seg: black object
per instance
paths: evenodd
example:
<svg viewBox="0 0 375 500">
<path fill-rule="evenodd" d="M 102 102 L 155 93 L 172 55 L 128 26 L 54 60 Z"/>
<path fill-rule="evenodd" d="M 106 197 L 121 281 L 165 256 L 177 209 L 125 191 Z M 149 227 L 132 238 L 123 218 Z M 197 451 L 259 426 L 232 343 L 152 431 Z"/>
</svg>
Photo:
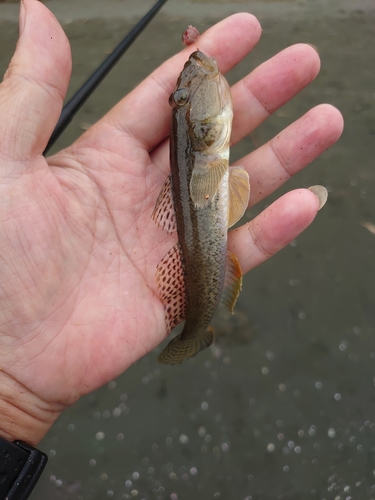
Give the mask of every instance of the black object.
<svg viewBox="0 0 375 500">
<path fill-rule="evenodd" d="M 120 43 L 76 93 L 64 107 L 57 124 L 54 130 L 43 154 L 45 155 L 64 131 L 76 113 L 108 73 L 138 36 L 149 23 L 167 0 L 159 0 Z"/>
<path fill-rule="evenodd" d="M 0 437 L 0 500 L 27 500 L 37 482 L 48 460 L 45 454 L 21 441 L 10 442 Z"/>
</svg>

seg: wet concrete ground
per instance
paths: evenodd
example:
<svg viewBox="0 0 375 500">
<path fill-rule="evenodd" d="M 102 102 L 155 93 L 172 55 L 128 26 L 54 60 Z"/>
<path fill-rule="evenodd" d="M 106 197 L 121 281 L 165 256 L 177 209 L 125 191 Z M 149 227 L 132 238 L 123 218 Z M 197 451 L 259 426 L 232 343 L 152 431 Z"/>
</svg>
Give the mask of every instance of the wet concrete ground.
<svg viewBox="0 0 375 500">
<path fill-rule="evenodd" d="M 375 222 L 375 14 L 373 1 L 310 0 L 275 2 L 182 2 L 171 0 L 76 117 L 57 147 L 66 145 L 106 111 L 162 61 L 180 48 L 180 34 L 189 23 L 203 30 L 229 13 L 242 10 L 260 15 L 264 35 L 253 53 L 228 76 L 232 83 L 285 46 L 298 42 L 314 43 L 322 57 L 322 70 L 316 81 L 233 150 L 233 160 L 264 142 L 313 106 L 325 101 L 336 105 L 344 115 L 346 127 L 341 141 L 276 193 L 274 197 L 297 186 L 326 185 L 330 192 L 328 202 L 310 229 L 277 256 L 248 275 L 233 318 L 222 314 L 217 321 L 218 338 L 215 346 L 184 365 L 172 368 L 157 365 L 154 351 L 111 384 L 86 397 L 63 414 L 41 445 L 51 459 L 32 499 L 111 499 L 232 500 L 375 500 L 375 235 L 369 230 Z M 77 88 L 152 3 L 115 0 L 97 1 L 75 0 L 46 2 L 59 16 L 72 43 L 74 66 L 70 94 Z M 0 4 L 0 70 L 4 71 L 17 38 L 16 4 Z M 266 203 L 247 212 L 248 220 L 262 209 Z"/>
</svg>

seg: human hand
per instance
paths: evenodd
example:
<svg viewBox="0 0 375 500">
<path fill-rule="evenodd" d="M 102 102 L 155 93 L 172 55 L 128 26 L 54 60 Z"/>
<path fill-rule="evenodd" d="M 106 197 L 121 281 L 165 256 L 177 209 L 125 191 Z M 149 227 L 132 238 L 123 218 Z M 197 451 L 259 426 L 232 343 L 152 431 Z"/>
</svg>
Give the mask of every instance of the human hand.
<svg viewBox="0 0 375 500">
<path fill-rule="evenodd" d="M 182 67 L 195 45 L 189 47 L 165 63 L 69 148 L 47 159 L 42 154 L 59 116 L 70 77 L 71 62 L 68 42 L 57 21 L 44 5 L 36 0 L 25 0 L 20 22 L 25 24 L 15 54 L 0 90 L 0 157 L 2 173 L 0 180 L 1 204 L 0 259 L 0 435 L 34 444 L 40 440 L 62 410 L 83 395 L 110 381 L 165 338 L 164 306 L 158 298 L 155 279 L 156 265 L 174 243 L 176 237 L 164 233 L 150 217 L 160 190 L 169 172 L 168 136 L 171 114 L 168 101 Z M 342 118 L 337 110 L 326 104 L 313 109 L 269 142 L 238 162 L 248 170 L 252 187 L 251 206 L 267 196 L 336 141 L 342 131 Z M 232 142 L 236 143 L 316 77 L 320 61 L 315 50 L 307 45 L 297 45 L 285 50 L 262 65 L 233 87 L 234 116 Z M 230 233 L 229 246 L 239 259 L 244 273 L 258 265 L 291 241 L 313 221 L 319 201 L 311 191 L 300 189 L 284 195 L 251 222 Z M 256 19 L 248 14 L 236 14 L 217 24 L 199 38 L 199 49 L 216 58 L 222 72 L 228 71 L 252 49 L 260 37 L 261 29 Z"/>
</svg>

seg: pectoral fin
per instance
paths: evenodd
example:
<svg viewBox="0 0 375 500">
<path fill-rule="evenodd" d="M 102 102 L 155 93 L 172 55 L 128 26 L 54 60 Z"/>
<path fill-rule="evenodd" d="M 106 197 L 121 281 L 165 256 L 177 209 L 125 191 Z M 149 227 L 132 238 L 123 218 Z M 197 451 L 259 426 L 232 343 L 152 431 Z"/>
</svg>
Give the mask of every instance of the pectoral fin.
<svg viewBox="0 0 375 500">
<path fill-rule="evenodd" d="M 229 311 L 233 313 L 234 307 L 242 287 L 242 271 L 239 262 L 237 258 L 234 254 L 227 250 L 225 278 L 224 281 L 224 289 L 221 300 L 221 303 L 229 309 Z"/>
<path fill-rule="evenodd" d="M 169 342 L 169 343 L 159 356 L 158 360 L 160 363 L 172 365 L 182 363 L 184 360 L 194 356 L 204 349 L 211 345 L 214 339 L 214 334 L 213 330 L 210 326 L 206 331 L 191 338 L 184 339 L 184 331 Z"/>
<path fill-rule="evenodd" d="M 169 175 L 166 180 L 159 195 L 154 209 L 151 216 L 155 222 L 169 233 L 173 233 L 177 230 L 175 213 L 174 209 L 173 202 L 171 187 L 171 175 Z"/>
<path fill-rule="evenodd" d="M 161 301 L 162 301 L 165 307 L 165 319 L 168 334 L 178 324 L 185 319 L 186 311 L 185 284 L 182 264 L 180 254 L 180 246 L 178 242 L 161 260 L 157 266 L 156 275 L 156 279 Z"/>
<path fill-rule="evenodd" d="M 248 205 L 250 194 L 250 189 L 249 176 L 243 167 L 235 166 L 237 167 L 230 167 L 229 172 L 229 212 L 228 227 L 233 226 L 243 215 Z"/>
<path fill-rule="evenodd" d="M 208 203 L 212 201 L 218 190 L 221 181 L 228 169 L 228 160 L 220 158 L 207 163 L 205 163 L 203 159 L 197 158 L 195 164 L 190 182 L 190 194 L 194 203 L 197 208 L 202 208 L 208 205 Z"/>
</svg>

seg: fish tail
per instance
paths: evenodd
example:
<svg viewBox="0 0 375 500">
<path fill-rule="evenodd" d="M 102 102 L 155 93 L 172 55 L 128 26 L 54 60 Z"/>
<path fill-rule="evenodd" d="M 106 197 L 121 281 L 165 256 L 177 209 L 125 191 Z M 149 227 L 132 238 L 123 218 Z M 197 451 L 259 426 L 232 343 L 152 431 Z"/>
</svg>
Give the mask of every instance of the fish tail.
<svg viewBox="0 0 375 500">
<path fill-rule="evenodd" d="M 184 360 L 194 356 L 202 350 L 210 346 L 214 339 L 214 331 L 210 326 L 207 330 L 193 337 L 184 338 L 184 331 L 171 340 L 164 350 L 161 353 L 158 358 L 159 363 L 172 365 L 182 363 Z"/>
</svg>

